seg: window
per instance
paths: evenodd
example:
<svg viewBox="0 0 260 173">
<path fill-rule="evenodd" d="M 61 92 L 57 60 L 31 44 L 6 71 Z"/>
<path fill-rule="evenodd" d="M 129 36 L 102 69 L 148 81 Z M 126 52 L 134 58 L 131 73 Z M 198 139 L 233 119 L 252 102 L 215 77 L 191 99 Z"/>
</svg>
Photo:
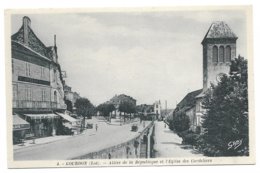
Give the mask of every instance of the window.
<svg viewBox="0 0 260 173">
<path fill-rule="evenodd" d="M 57 102 L 57 93 L 58 92 L 54 91 L 54 102 Z"/>
<path fill-rule="evenodd" d="M 224 47 L 222 46 L 220 46 L 219 51 L 219 62 L 224 62 Z"/>
<path fill-rule="evenodd" d="M 57 81 L 56 80 L 56 70 L 54 68 L 53 78 L 53 82 Z"/>
<path fill-rule="evenodd" d="M 46 101 L 46 93 L 45 89 L 42 89 L 42 101 Z"/>
<path fill-rule="evenodd" d="M 31 68 L 30 70 L 31 67 L 29 63 L 26 63 L 26 76 L 31 76 Z"/>
<path fill-rule="evenodd" d="M 32 99 L 32 92 L 31 88 L 26 88 L 25 91 L 26 96 L 25 94 L 26 100 L 31 101 Z"/>
<path fill-rule="evenodd" d="M 41 67 L 41 78 L 44 78 L 45 72 L 45 71 L 44 67 Z"/>
<path fill-rule="evenodd" d="M 218 62 L 218 48 L 219 47 L 215 46 L 213 48 L 213 62 Z"/>
<path fill-rule="evenodd" d="M 227 62 L 231 62 L 231 47 L 229 46 L 228 45 L 225 49 L 225 61 Z"/>
<path fill-rule="evenodd" d="M 14 62 L 12 58 L 12 73 L 14 73 Z"/>
<path fill-rule="evenodd" d="M 12 90 L 13 94 L 13 100 L 17 100 L 17 85 L 13 85 L 13 92 Z"/>
</svg>

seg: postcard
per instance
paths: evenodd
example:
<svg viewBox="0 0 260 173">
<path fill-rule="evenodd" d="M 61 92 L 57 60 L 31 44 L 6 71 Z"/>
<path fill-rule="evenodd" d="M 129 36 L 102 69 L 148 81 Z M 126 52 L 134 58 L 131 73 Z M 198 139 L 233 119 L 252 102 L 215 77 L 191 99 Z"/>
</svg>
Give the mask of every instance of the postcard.
<svg viewBox="0 0 260 173">
<path fill-rule="evenodd" d="M 77 167 L 193 165 L 255 164 L 255 128 L 253 74 L 253 54 L 252 6 L 191 6 L 181 7 L 139 8 L 53 9 L 9 9 L 5 11 L 6 82 L 8 167 L 13 168 Z"/>
</svg>

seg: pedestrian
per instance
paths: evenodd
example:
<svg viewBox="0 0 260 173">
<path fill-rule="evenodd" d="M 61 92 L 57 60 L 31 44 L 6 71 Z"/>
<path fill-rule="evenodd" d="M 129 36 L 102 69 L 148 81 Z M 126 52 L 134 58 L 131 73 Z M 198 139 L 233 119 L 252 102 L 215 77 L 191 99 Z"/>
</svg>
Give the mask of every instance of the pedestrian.
<svg viewBox="0 0 260 173">
<path fill-rule="evenodd" d="M 96 132 L 98 129 L 98 124 L 96 124 Z"/>
<path fill-rule="evenodd" d="M 166 122 L 164 125 L 164 128 L 166 128 Z"/>
</svg>

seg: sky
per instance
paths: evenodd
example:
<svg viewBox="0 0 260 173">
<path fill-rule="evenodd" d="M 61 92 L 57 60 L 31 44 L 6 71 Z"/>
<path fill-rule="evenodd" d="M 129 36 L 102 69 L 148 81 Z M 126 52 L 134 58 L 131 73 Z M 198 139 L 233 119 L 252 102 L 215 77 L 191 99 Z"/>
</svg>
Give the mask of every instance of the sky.
<svg viewBox="0 0 260 173">
<path fill-rule="evenodd" d="M 163 108 L 166 99 L 168 108 L 175 108 L 176 104 L 189 92 L 202 88 L 202 47 L 201 42 L 210 26 L 213 21 L 225 21 L 238 37 L 237 44 L 237 53 L 243 56 L 247 56 L 246 37 L 247 30 L 246 25 L 246 16 L 244 12 L 239 10 L 220 10 L 216 11 L 164 11 L 144 12 L 140 11 L 124 12 L 103 12 L 40 14 L 25 14 L 13 15 L 11 21 L 12 34 L 18 31 L 22 24 L 22 17 L 26 15 L 31 19 L 31 27 L 40 40 L 47 46 L 52 46 L 54 43 L 54 34 L 56 34 L 59 60 L 62 70 L 67 72 L 66 84 L 72 87 L 73 91 L 79 92 L 81 96 L 88 98 L 93 104 L 97 105 L 108 100 L 117 94 L 126 94 L 131 96 L 137 100 L 137 104 L 152 104 L 157 100 L 161 100 Z"/>
</svg>

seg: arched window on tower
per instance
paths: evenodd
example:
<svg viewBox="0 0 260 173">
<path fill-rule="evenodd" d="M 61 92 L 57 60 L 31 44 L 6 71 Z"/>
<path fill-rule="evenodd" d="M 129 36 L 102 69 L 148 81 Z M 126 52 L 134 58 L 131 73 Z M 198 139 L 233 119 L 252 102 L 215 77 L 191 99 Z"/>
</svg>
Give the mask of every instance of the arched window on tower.
<svg viewBox="0 0 260 173">
<path fill-rule="evenodd" d="M 230 46 L 226 46 L 225 51 L 225 61 L 227 62 L 231 62 L 231 47 Z"/>
<path fill-rule="evenodd" d="M 219 51 L 219 62 L 224 62 L 224 47 L 222 46 L 220 46 Z"/>
<path fill-rule="evenodd" d="M 213 62 L 218 62 L 218 47 L 217 46 L 213 46 Z"/>
</svg>

